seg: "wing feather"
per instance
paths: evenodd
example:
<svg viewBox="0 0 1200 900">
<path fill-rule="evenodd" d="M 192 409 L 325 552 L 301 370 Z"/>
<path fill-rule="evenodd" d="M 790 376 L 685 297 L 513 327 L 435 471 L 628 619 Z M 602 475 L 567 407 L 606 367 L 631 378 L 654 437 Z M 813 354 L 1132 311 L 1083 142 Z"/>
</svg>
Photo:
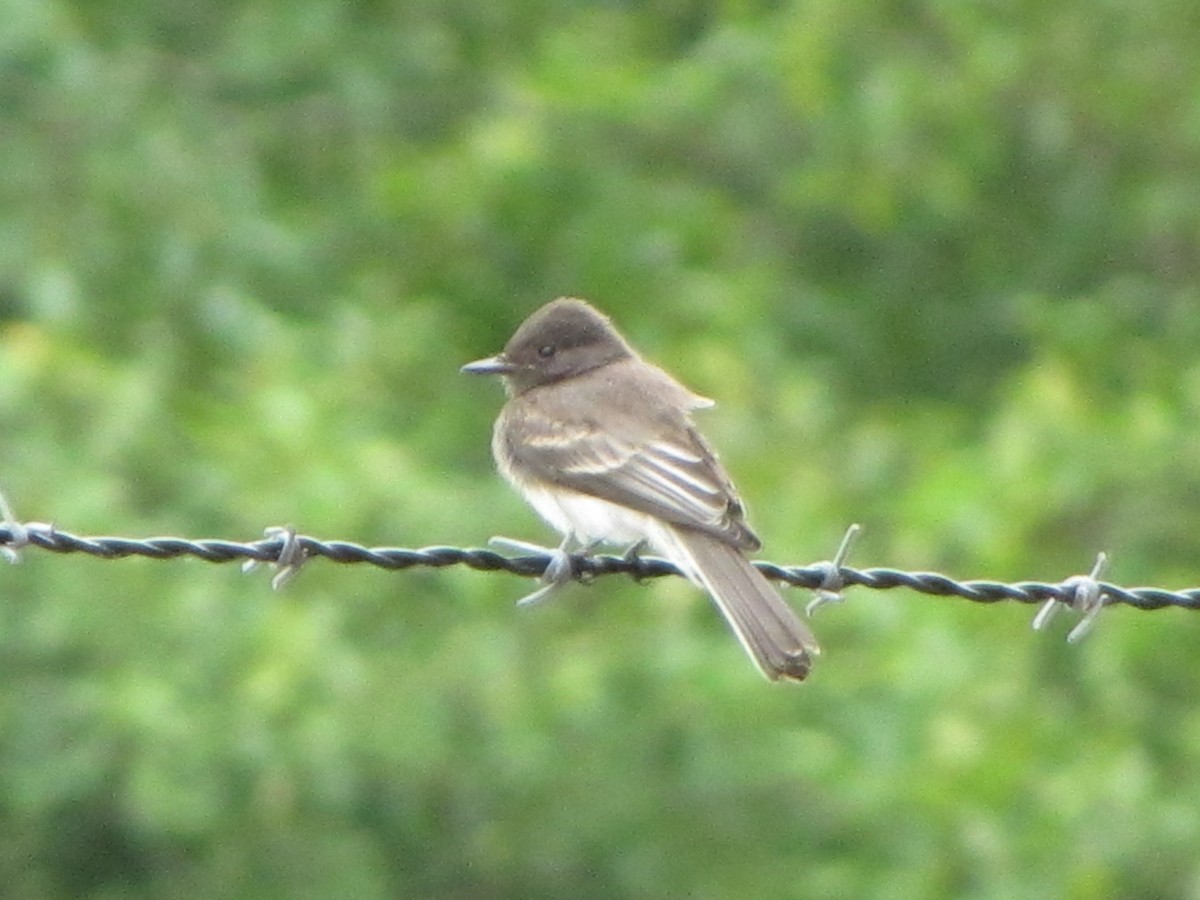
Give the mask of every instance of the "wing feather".
<svg viewBox="0 0 1200 900">
<path fill-rule="evenodd" d="M 743 549 L 758 549 L 759 542 L 744 521 L 744 511 L 740 499 L 713 450 L 694 428 L 686 410 L 701 405 L 698 398 L 657 369 L 650 369 L 667 382 L 650 385 L 635 396 L 642 408 L 637 416 L 606 416 L 602 426 L 594 412 L 601 405 L 628 400 L 628 385 L 623 385 L 621 396 L 606 395 L 607 381 L 593 384 L 586 408 L 563 406 L 560 394 L 530 391 L 505 408 L 506 424 L 496 432 L 508 436 L 507 452 L 518 470 L 545 481 L 655 516 L 671 523 L 703 530 Z"/>
</svg>

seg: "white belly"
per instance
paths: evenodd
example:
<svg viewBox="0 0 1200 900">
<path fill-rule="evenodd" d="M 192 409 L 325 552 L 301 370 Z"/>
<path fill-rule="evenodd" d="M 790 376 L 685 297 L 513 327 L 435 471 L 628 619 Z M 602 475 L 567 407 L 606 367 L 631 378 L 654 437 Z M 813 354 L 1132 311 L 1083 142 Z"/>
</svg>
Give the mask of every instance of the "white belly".
<svg viewBox="0 0 1200 900">
<path fill-rule="evenodd" d="M 563 535 L 571 535 L 583 545 L 597 541 L 616 544 L 630 544 L 653 537 L 658 529 L 649 516 L 588 495 L 564 491 L 554 491 L 526 487 L 525 491 L 528 501 L 538 514 Z"/>
</svg>

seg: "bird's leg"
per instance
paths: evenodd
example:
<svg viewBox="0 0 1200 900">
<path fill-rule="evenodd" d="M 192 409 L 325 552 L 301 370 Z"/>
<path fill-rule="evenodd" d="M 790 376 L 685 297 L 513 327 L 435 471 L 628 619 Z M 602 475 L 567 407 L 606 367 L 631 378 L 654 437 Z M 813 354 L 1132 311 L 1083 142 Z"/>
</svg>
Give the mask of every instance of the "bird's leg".
<svg viewBox="0 0 1200 900">
<path fill-rule="evenodd" d="M 594 552 L 604 541 L 601 539 L 594 539 L 581 546 L 577 552 L 578 555 L 586 558 L 590 558 Z M 584 570 L 576 575 L 577 579 L 584 584 L 590 584 L 594 579 L 594 574 Z"/>
<path fill-rule="evenodd" d="M 641 563 L 641 553 L 646 547 L 648 543 L 646 539 L 642 538 L 630 545 L 623 554 L 622 559 L 632 568 L 629 573 L 631 578 L 640 584 L 646 580 L 643 576 L 639 575 L 636 567 Z"/>
</svg>

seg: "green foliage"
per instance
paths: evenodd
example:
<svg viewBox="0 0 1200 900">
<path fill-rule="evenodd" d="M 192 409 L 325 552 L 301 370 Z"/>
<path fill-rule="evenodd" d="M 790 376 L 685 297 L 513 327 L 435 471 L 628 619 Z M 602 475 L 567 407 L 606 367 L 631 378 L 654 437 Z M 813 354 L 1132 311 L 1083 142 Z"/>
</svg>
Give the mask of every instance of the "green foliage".
<svg viewBox="0 0 1200 900">
<path fill-rule="evenodd" d="M 22 515 L 82 532 L 250 537 L 269 524 L 379 545 L 482 544 L 493 533 L 552 540 L 492 472 L 486 442 L 499 391 L 456 375 L 460 363 L 495 350 L 526 313 L 557 294 L 585 295 L 611 314 L 639 348 L 721 405 L 703 424 L 730 463 L 772 560 L 804 562 L 830 555 L 849 521 L 868 528 L 852 561 L 1008 579 L 1063 579 L 1108 549 L 1115 581 L 1180 587 L 1195 583 L 1200 411 L 1200 176 L 1200 8 L 1187 1 L 1027 3 L 856 2 L 599 4 L 42 2 L 3 0 L 0 74 L 0 483 Z M 511 608 L 527 586 L 496 574 L 309 568 L 285 593 L 203 562 L 103 562 L 33 553 L 0 575 L 0 893 L 18 898 L 253 897 L 1200 897 L 1200 720 L 1190 687 L 1197 627 L 1185 613 L 1110 610 L 1081 647 L 1028 631 L 1030 610 L 862 591 L 815 620 L 827 651 L 809 685 L 794 689 L 761 683 L 707 603 L 687 584 L 602 582 L 535 611 Z"/>
</svg>

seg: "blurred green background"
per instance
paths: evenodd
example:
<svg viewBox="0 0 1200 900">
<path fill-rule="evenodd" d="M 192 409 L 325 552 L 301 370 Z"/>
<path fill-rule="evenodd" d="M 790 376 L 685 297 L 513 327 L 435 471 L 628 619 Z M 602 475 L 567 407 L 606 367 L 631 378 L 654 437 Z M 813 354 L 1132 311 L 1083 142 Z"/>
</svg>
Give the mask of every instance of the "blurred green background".
<svg viewBox="0 0 1200 900">
<path fill-rule="evenodd" d="M 1200 504 L 1200 7 L 1192 0 L 1009 2 L 444 2 L 0 0 L 0 483 L 21 516 L 81 532 L 256 539 L 267 524 L 376 545 L 482 545 L 492 533 L 546 542 L 554 538 L 493 473 L 487 443 L 499 386 L 458 375 L 460 363 L 496 351 L 523 316 L 554 295 L 584 295 L 612 315 L 641 351 L 720 404 L 701 423 L 734 473 L 771 560 L 797 564 L 829 557 L 850 521 L 867 527 L 851 561 L 975 577 L 1062 580 L 1109 550 L 1113 581 L 1178 588 L 1196 584 Z M 707 601 L 687 584 L 607 579 L 536 610 L 514 610 L 529 581 L 461 570 L 394 573 L 314 563 L 281 595 L 230 565 L 59 557 L 34 551 L 0 574 L 0 894 L 12 898 L 289 897 L 769 897 L 1200 898 L 1200 618 L 1110 609 L 1083 645 L 1065 645 L 1066 616 L 1034 635 L 1031 608 L 859 591 L 814 619 L 826 651 L 808 685 L 772 687 L 760 679 Z"/>
</svg>

